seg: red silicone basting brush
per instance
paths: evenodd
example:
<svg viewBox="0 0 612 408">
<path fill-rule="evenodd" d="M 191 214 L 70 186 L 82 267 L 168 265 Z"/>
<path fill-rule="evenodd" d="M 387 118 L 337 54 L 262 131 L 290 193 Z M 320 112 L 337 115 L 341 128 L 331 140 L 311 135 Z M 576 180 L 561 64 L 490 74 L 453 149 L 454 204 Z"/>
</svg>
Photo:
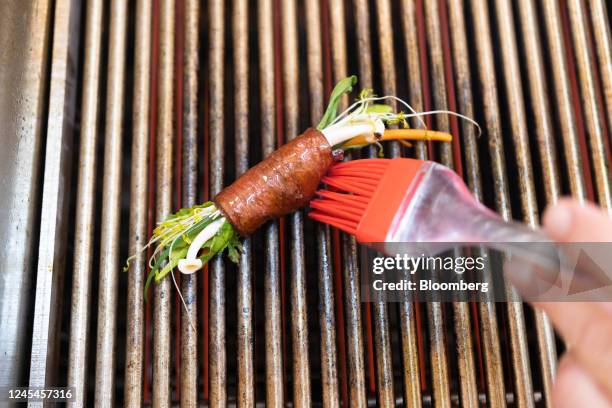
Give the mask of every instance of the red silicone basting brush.
<svg viewBox="0 0 612 408">
<path fill-rule="evenodd" d="M 378 251 L 387 255 L 405 255 L 416 257 L 427 254 L 431 256 L 459 247 L 483 246 L 501 251 L 507 256 L 516 257 L 533 267 L 523 269 L 530 273 L 528 285 L 531 289 L 531 276 L 537 276 L 548 284 L 543 292 L 537 290 L 531 294 L 533 300 L 555 300 L 564 299 L 573 294 L 560 287 L 549 291 L 562 273 L 573 282 L 588 282 L 598 288 L 608 286 L 609 279 L 601 280 L 605 274 L 600 266 L 593 268 L 588 262 L 584 269 L 579 259 L 584 250 L 574 247 L 560 246 L 548 239 L 544 234 L 521 223 L 504 221 L 501 217 L 477 201 L 459 176 L 449 168 L 433 162 L 405 158 L 357 160 L 339 163 L 333 166 L 322 180 L 328 188 L 317 191 L 318 198 L 311 201 L 311 218 L 338 228 L 354 236 L 360 243 L 371 245 Z M 609 292 L 586 292 L 586 297 L 572 298 L 578 300 L 609 299 Z M 600 250 L 589 249 L 600 260 Z"/>
<path fill-rule="evenodd" d="M 392 159 L 369 159 L 344 162 L 334 165 L 322 180 L 329 188 L 317 191 L 318 198 L 311 201 L 310 205 L 313 210 L 308 214 L 311 218 L 338 228 L 354 236 L 361 243 L 404 242 L 491 243 L 493 247 L 506 250 L 509 242 L 544 242 L 549 241 L 544 235 L 519 223 L 502 221 L 501 217 L 477 201 L 459 176 L 450 169 L 437 163 L 406 158 Z M 493 243 L 506 243 L 499 246 Z"/>
</svg>

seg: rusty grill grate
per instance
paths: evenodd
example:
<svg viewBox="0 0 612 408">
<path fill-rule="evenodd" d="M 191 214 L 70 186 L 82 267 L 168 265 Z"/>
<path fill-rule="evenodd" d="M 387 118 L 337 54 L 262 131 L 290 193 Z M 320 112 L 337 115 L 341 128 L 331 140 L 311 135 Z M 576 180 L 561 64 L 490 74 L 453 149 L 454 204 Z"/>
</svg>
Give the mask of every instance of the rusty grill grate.
<svg viewBox="0 0 612 408">
<path fill-rule="evenodd" d="M 462 175 L 478 198 L 507 218 L 517 218 L 534 227 L 544 206 L 564 194 L 595 201 L 612 213 L 611 173 L 612 77 L 610 25 L 604 0 L 431 0 L 216 0 L 58 1 L 20 2 L 13 0 L 0 4 L 0 80 L 3 89 L 0 110 L 6 140 L 0 163 L 4 193 L 0 205 L 7 222 L 0 226 L 0 268 L 6 278 L 0 283 L 1 385 L 70 385 L 77 388 L 76 406 L 148 405 L 273 406 L 549 406 L 557 355 L 561 350 L 546 316 L 521 303 L 361 303 L 356 242 L 336 231 L 310 222 L 302 211 L 270 224 L 245 241 L 240 267 L 216 258 L 201 274 L 176 277 L 190 312 L 184 311 L 170 278 L 156 286 L 148 303 L 143 303 L 144 256 L 125 274 L 120 271 L 125 258 L 146 241 L 156 221 L 178 208 L 207 200 L 249 167 L 320 118 L 333 83 L 351 73 L 358 73 L 360 86 L 403 97 L 418 110 L 449 109 L 477 119 L 485 132 L 479 139 L 473 127 L 444 116 L 427 117 L 427 125 L 456 135 L 451 146 L 419 142 L 411 148 L 390 144 L 385 153 L 438 160 Z"/>
</svg>

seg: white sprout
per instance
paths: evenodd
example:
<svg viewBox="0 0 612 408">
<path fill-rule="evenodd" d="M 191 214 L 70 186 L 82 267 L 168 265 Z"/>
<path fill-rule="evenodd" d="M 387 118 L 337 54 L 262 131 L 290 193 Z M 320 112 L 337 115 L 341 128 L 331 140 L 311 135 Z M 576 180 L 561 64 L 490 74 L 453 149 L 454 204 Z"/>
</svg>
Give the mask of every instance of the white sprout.
<svg viewBox="0 0 612 408">
<path fill-rule="evenodd" d="M 362 135 L 367 138 L 371 138 L 377 134 L 381 134 L 385 131 L 383 122 L 390 122 L 410 118 L 417 118 L 421 123 L 424 129 L 428 129 L 422 117 L 427 115 L 444 114 L 455 116 L 467 121 L 477 127 L 480 136 L 482 131 L 478 123 L 466 116 L 458 113 L 446 110 L 435 110 L 424 112 L 418 112 L 402 99 L 391 95 L 377 97 L 374 96 L 362 98 L 352 104 L 335 118 L 322 132 L 332 146 Z M 393 112 L 367 112 L 368 105 L 372 102 L 382 101 L 391 100 L 398 102 L 407 108 L 411 113 L 406 114 Z M 382 125 L 382 132 L 380 129 Z"/>
<path fill-rule="evenodd" d="M 138 250 L 136 254 L 140 253 L 157 242 L 161 241 L 155 248 L 149 260 L 149 267 L 153 268 L 156 258 L 170 242 L 170 252 L 171 252 L 175 242 L 182 236 L 191 232 L 204 217 L 209 216 L 215 212 L 218 211 L 214 205 L 211 205 L 206 207 L 196 209 L 190 214 L 178 217 L 173 220 L 178 224 L 171 229 L 172 233 L 168 235 L 163 235 L 155 236 L 144 246 Z M 165 221 L 160 221 L 157 225 L 162 225 Z M 132 257 L 128 258 L 128 261 L 135 256 L 134 254 Z"/>
<path fill-rule="evenodd" d="M 215 236 L 225 221 L 225 217 L 220 217 L 207 226 L 197 235 L 189 246 L 187 254 L 185 258 L 178 261 L 178 268 L 182 274 L 191 274 L 202 268 L 203 264 L 201 260 L 197 256 L 199 251 L 207 241 Z"/>
<path fill-rule="evenodd" d="M 360 135 L 371 136 L 378 134 L 382 135 L 385 129 L 383 121 L 380 119 L 366 119 L 368 120 L 360 121 L 347 125 L 328 127 L 321 131 L 328 141 L 331 146 L 336 145 Z"/>
</svg>

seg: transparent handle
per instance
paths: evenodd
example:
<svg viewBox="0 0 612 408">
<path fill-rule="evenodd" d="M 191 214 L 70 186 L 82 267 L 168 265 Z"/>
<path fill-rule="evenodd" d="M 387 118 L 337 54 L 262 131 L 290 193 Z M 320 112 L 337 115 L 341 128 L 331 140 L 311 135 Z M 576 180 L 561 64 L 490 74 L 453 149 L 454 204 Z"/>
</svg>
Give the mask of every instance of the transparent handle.
<svg viewBox="0 0 612 408">
<path fill-rule="evenodd" d="M 555 245 L 543 234 L 520 223 L 503 221 L 500 216 L 478 202 L 473 196 L 459 176 L 447 167 L 429 161 L 422 167 L 411 190 L 407 192 L 406 196 L 390 227 L 386 242 L 411 242 L 430 243 L 431 254 L 450 249 L 458 243 L 474 244 L 478 243 L 490 248 L 505 251 L 546 268 L 559 267 L 559 254 Z"/>
</svg>

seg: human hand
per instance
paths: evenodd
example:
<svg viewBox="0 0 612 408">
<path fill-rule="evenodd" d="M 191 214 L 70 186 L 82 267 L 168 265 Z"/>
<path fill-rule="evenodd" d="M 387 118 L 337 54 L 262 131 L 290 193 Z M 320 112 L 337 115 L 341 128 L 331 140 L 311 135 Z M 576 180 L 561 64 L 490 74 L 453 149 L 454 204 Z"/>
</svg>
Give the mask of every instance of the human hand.
<svg viewBox="0 0 612 408">
<path fill-rule="evenodd" d="M 612 407 L 612 303 L 600 302 L 540 302 L 533 306 L 543 309 L 549 316 L 553 324 L 568 346 L 568 350 L 562 358 L 559 364 L 553 392 L 553 402 L 555 407 L 576 407 L 580 406 L 599 407 Z M 592 204 L 581 205 L 577 201 L 569 199 L 561 199 L 556 206 L 548 207 L 543 216 L 543 229 L 552 239 L 561 242 L 612 242 L 612 219 Z"/>
</svg>

